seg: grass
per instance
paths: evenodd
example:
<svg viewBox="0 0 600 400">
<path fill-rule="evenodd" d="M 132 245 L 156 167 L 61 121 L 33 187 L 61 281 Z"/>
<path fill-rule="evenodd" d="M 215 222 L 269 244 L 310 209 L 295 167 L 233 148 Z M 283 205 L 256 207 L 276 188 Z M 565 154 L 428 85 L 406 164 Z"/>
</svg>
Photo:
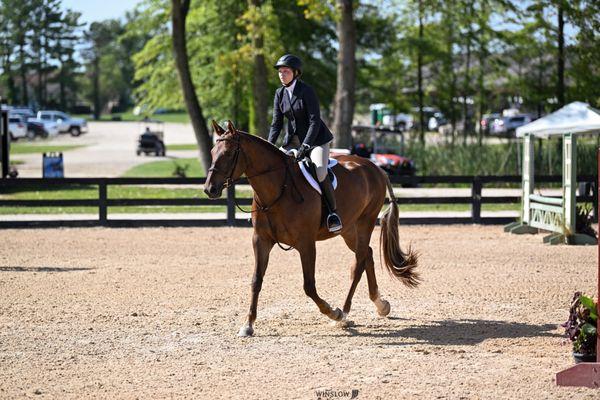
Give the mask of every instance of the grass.
<svg viewBox="0 0 600 400">
<path fill-rule="evenodd" d="M 56 186 L 51 187 L 35 185 L 31 185 L 27 190 L 6 189 L 0 199 L 25 200 L 86 200 L 98 198 L 98 187 L 94 185 L 86 185 Z M 153 186 L 154 187 L 114 185 L 108 187 L 107 194 L 108 199 L 171 199 L 180 198 L 203 199 L 207 198 L 201 187 L 176 189 L 171 187 Z M 226 212 L 226 206 L 206 206 L 121 206 L 108 208 L 108 213 L 183 213 Z M 0 207 L 0 215 L 19 214 L 93 214 L 98 212 L 98 207 Z M 252 198 L 252 191 L 246 190 L 236 190 L 236 197 L 241 198 Z"/>
<path fill-rule="evenodd" d="M 187 177 L 202 177 L 206 176 L 202 167 L 198 159 L 192 158 L 185 159 L 179 159 L 167 161 L 163 160 L 145 163 L 132 168 L 123 175 L 125 177 L 175 177 L 174 172 L 178 167 L 184 171 Z"/>
<path fill-rule="evenodd" d="M 198 150 L 198 145 L 196 144 L 174 144 L 170 145 L 166 146 L 167 151 L 187 150 Z"/>
<path fill-rule="evenodd" d="M 158 120 L 163 122 L 176 123 L 190 123 L 189 115 L 186 112 L 182 111 L 180 112 L 171 112 L 160 114 L 154 114 L 149 117 L 153 120 Z M 101 114 L 99 121 L 104 122 L 115 121 L 115 118 L 120 118 L 119 121 L 125 121 L 132 122 L 141 121 L 145 117 L 142 115 L 134 115 L 131 110 L 122 113 L 106 114 Z M 83 118 L 90 121 L 94 121 L 92 115 L 85 114 L 72 115 L 77 118 Z"/>
<path fill-rule="evenodd" d="M 22 154 L 30 154 L 54 152 L 65 152 L 79 148 L 86 147 L 85 145 L 40 145 L 25 143 L 13 143 L 11 146 L 10 153 L 11 155 Z"/>
<path fill-rule="evenodd" d="M 107 195 L 109 199 L 159 199 L 190 198 L 205 199 L 206 197 L 201 187 L 193 188 L 181 188 L 177 189 L 170 187 L 155 186 L 151 187 L 137 186 L 126 186 L 117 185 L 108 187 Z M 4 199 L 24 200 L 59 199 L 96 199 L 98 195 L 98 188 L 94 185 L 76 185 L 67 187 L 53 187 L 33 186 L 27 190 L 21 191 L 7 191 L 0 197 Z M 137 206 L 121 207 L 109 207 L 108 213 L 182 213 L 225 212 L 226 206 Z M 97 207 L 0 207 L 0 215 L 15 214 L 82 214 L 87 213 L 94 214 L 98 212 Z M 407 204 L 399 206 L 401 212 L 431 211 L 454 212 L 470 211 L 470 204 L 441 204 L 437 205 L 423 204 Z M 482 211 L 519 210 L 521 204 L 486 204 L 482 205 Z M 236 198 L 252 198 L 252 190 L 237 190 L 236 191 Z"/>
<path fill-rule="evenodd" d="M 200 187 L 184 187 L 180 188 L 157 186 L 148 187 L 136 185 L 132 186 L 108 186 L 107 194 L 109 199 L 158 199 L 191 198 L 203 199 L 207 197 Z M 98 187 L 94 185 L 75 185 L 59 187 L 33 186 L 25 190 L 17 191 L 8 189 L 1 197 L 5 199 L 40 199 L 97 199 L 98 193 Z M 186 169 L 187 177 L 200 177 L 205 176 L 198 160 L 191 158 L 166 161 L 165 160 L 150 162 L 135 167 L 124 173 L 125 177 L 171 177 L 176 166 Z M 225 212 L 226 206 L 134 206 L 130 207 L 109 207 L 108 213 L 174 213 Z M 94 207 L 1 207 L 0 214 L 68 214 L 97 213 L 98 209 Z M 432 211 L 453 212 L 464 212 L 470 210 L 470 204 L 407 204 L 398 206 L 402 212 Z M 520 204 L 482 204 L 482 211 L 519 210 Z M 252 191 L 238 189 L 235 194 L 239 198 L 252 198 Z"/>
</svg>

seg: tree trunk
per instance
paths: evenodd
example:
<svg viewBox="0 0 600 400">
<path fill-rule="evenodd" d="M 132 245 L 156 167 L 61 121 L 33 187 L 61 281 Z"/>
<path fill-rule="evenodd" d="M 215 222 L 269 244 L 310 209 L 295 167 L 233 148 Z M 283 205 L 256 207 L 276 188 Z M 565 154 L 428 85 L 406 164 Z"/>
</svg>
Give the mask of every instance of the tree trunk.
<svg viewBox="0 0 600 400">
<path fill-rule="evenodd" d="M 485 111 L 485 98 L 486 100 L 484 81 L 486 63 L 487 49 L 484 34 L 485 34 L 484 27 L 484 21 L 480 20 L 479 43 L 479 71 L 478 76 L 479 110 L 477 122 L 478 128 L 478 145 L 482 147 L 483 133 L 482 117 Z M 483 3 L 482 8 L 486 6 Z"/>
<path fill-rule="evenodd" d="M 27 82 L 26 70 L 25 55 L 25 49 L 24 38 L 21 38 L 22 40 L 19 45 L 19 61 L 20 65 L 21 85 L 21 102 L 23 106 L 28 106 L 29 101 L 28 97 Z"/>
<path fill-rule="evenodd" d="M 422 74 L 423 66 L 423 39 L 424 35 L 423 18 L 423 1 L 419 0 L 418 8 L 419 32 L 419 44 L 417 48 L 418 54 L 417 53 L 418 95 L 419 121 L 419 139 L 421 144 L 425 144 L 425 121 L 423 107 L 424 107 Z"/>
<path fill-rule="evenodd" d="M 264 39 L 262 34 L 258 36 L 252 35 L 253 39 L 254 59 L 253 67 L 254 71 L 252 86 L 254 123 L 251 127 L 251 132 L 266 139 L 269 133 L 268 110 L 269 106 L 268 83 L 267 77 L 268 73 L 263 51 Z M 250 0 L 250 5 L 256 7 L 260 7 L 264 1 L 260 0 Z"/>
<path fill-rule="evenodd" d="M 564 75 L 565 65 L 564 42 L 564 25 L 563 6 L 559 4 L 558 9 L 558 52 L 557 63 L 558 61 L 557 70 L 557 81 L 556 94 L 559 108 L 565 106 L 565 90 Z"/>
<path fill-rule="evenodd" d="M 468 107 L 467 98 L 469 93 L 470 73 L 471 50 L 471 46 L 470 35 L 467 39 L 467 51 L 466 60 L 465 77 L 463 91 L 463 119 L 464 123 L 463 130 L 463 144 L 466 144 L 467 138 L 468 133 L 470 133 L 470 119 L 468 115 Z"/>
<path fill-rule="evenodd" d="M 66 102 L 65 79 L 65 63 L 62 58 L 62 55 L 59 55 L 60 66 L 59 79 L 59 90 L 60 102 L 60 106 L 62 110 L 66 110 L 67 108 Z"/>
<path fill-rule="evenodd" d="M 199 150 L 200 160 L 206 174 L 211 164 L 211 156 L 210 152 L 212 145 L 211 137 L 208 131 L 201 107 L 197 97 L 191 76 L 186 45 L 185 26 L 186 19 L 189 9 L 190 0 L 172 0 L 172 32 L 173 48 L 176 65 L 187 109 L 191 120 Z"/>
<path fill-rule="evenodd" d="M 101 112 L 100 95 L 100 66 L 99 68 L 100 60 L 100 55 L 96 53 L 93 63 L 93 77 L 92 75 L 93 83 L 93 89 L 94 111 L 94 119 L 99 121 Z"/>
<path fill-rule="evenodd" d="M 3 72 L 6 76 L 7 96 L 8 99 L 11 104 L 17 104 L 18 102 L 17 96 L 13 74 L 12 68 L 12 64 L 10 58 L 10 53 L 8 50 L 8 45 L 4 48 L 7 50 L 4 56 L 2 66 L 3 64 Z"/>
<path fill-rule="evenodd" d="M 470 88 L 470 74 L 471 52 L 472 28 L 469 26 L 466 39 L 467 40 L 466 47 L 466 59 L 465 76 L 463 88 L 463 122 L 464 120 L 463 129 L 463 144 L 466 144 L 467 140 L 467 136 L 471 131 L 471 122 L 468 115 L 468 107 L 467 98 L 469 94 Z M 471 2 L 469 9 L 469 15 L 472 16 L 473 14 L 473 2 Z"/>
<path fill-rule="evenodd" d="M 450 113 L 449 117 L 451 126 L 451 143 L 453 146 L 455 142 L 456 124 L 457 120 L 455 103 L 457 82 L 457 77 L 454 66 L 455 24 L 455 14 L 454 16 L 455 5 L 455 1 L 449 1 L 446 6 L 447 8 L 448 32 L 446 46 L 448 57 L 445 74 L 450 77 L 450 81 L 448 99 L 448 108 Z"/>
<path fill-rule="evenodd" d="M 356 46 L 356 30 L 353 15 L 353 0 L 337 0 L 337 4 L 340 11 L 340 16 L 336 27 L 339 44 L 339 49 L 337 62 L 337 81 L 334 108 L 334 118 L 333 129 L 335 136 L 335 146 L 349 149 L 352 145 L 352 124 L 355 102 L 356 58 L 355 60 Z"/>
</svg>

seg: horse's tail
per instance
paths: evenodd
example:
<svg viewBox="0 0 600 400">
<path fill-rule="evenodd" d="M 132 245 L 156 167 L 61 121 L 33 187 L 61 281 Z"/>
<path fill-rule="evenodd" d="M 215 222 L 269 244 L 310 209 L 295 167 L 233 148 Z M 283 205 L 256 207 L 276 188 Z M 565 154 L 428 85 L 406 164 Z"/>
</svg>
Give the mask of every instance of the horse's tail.
<svg viewBox="0 0 600 400">
<path fill-rule="evenodd" d="M 415 288 L 420 282 L 419 274 L 414 270 L 417 266 L 418 254 L 409 247 L 407 253 L 403 252 L 400 246 L 398 228 L 398 207 L 389 178 L 385 176 L 388 191 L 390 196 L 390 204 L 387 210 L 383 214 L 381 218 L 380 251 L 380 259 L 383 255 L 383 260 L 382 264 L 385 265 L 390 275 L 399 280 L 408 287 Z"/>
</svg>

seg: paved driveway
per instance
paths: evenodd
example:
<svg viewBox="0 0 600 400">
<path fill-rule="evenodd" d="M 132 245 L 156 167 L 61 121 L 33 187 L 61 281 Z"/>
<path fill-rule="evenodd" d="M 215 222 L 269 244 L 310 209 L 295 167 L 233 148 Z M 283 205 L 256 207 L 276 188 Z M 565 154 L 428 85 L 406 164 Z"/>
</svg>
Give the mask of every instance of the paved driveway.
<svg viewBox="0 0 600 400">
<path fill-rule="evenodd" d="M 118 177 L 133 166 L 147 162 L 161 159 L 197 157 L 198 153 L 194 151 L 177 151 L 167 152 L 167 157 L 137 156 L 135 152 L 137 145 L 137 140 L 144 126 L 135 122 L 89 122 L 89 132 L 78 137 L 73 137 L 67 134 L 62 134 L 57 137 L 43 141 L 39 140 L 35 143 L 51 145 L 63 145 L 82 144 L 86 147 L 65 152 L 63 155 L 64 159 L 65 177 Z M 166 144 L 187 144 L 196 143 L 193 130 L 190 124 L 166 123 L 164 127 Z M 42 177 L 42 153 L 36 154 L 13 155 L 11 160 L 20 160 L 25 162 L 17 166 L 20 177 Z"/>
</svg>

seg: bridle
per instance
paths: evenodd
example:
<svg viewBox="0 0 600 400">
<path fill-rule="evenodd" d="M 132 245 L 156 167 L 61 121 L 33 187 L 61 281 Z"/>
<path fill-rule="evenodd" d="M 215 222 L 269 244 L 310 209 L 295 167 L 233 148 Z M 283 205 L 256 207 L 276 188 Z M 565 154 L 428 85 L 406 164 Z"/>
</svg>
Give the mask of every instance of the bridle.
<svg viewBox="0 0 600 400">
<path fill-rule="evenodd" d="M 225 178 L 224 188 L 227 188 L 235 183 L 235 182 L 232 178 L 233 175 L 237 166 L 238 161 L 241 148 L 240 145 L 240 140 L 238 135 L 232 135 L 237 139 L 229 138 L 220 138 L 216 139 L 216 142 L 235 141 L 236 145 L 234 152 L 234 161 L 231 169 L 226 179 Z M 208 172 L 217 172 L 220 170 L 214 166 L 211 166 L 208 170 Z"/>
<path fill-rule="evenodd" d="M 242 209 L 234 195 L 234 202 L 236 206 L 240 211 L 251 214 L 258 211 L 264 211 L 270 228 L 273 233 L 273 229 L 270 220 L 266 214 L 283 196 L 287 187 L 287 181 L 290 174 L 288 161 L 284 161 L 284 166 L 268 170 L 252 176 L 248 176 L 245 178 L 249 179 L 280 170 L 285 168 L 285 173 L 283 182 L 278 197 L 269 205 L 264 207 L 258 197 L 258 195 L 255 190 L 253 198 L 257 206 L 257 208 L 253 210 L 246 210 Z M 227 188 L 233 185 L 237 182 L 241 180 L 241 178 L 233 179 L 233 175 L 236 169 L 240 154 L 243 154 L 240 143 L 240 136 L 233 133 L 232 137 L 219 137 L 216 142 L 234 141 L 236 145 L 234 152 L 234 160 L 231 169 L 227 175 L 223 187 Z M 292 179 L 292 186 L 299 195 L 300 198 L 298 203 L 302 203 L 304 199 L 301 193 L 297 187 L 293 178 Z M 292 249 L 292 247 L 285 248 L 276 240 L 275 240 L 279 247 L 285 251 Z M 208 171 L 211 172 L 219 171 L 219 169 L 213 166 L 211 166 Z"/>
<path fill-rule="evenodd" d="M 254 210 L 245 210 L 240 207 L 236 199 L 235 201 L 236 207 L 241 211 L 247 213 L 253 213 L 257 211 L 267 211 L 273 207 L 283 196 L 287 187 L 287 181 L 290 174 L 288 162 L 284 162 L 284 166 L 267 170 L 263 172 L 250 176 L 246 176 L 246 179 L 250 179 L 286 168 L 284 178 L 279 195 L 277 197 L 269 206 L 263 206 L 255 191 L 254 198 L 258 208 Z M 215 140 L 217 142 L 234 141 L 236 146 L 234 150 L 234 160 L 231 169 L 227 175 L 223 187 L 227 188 L 233 185 L 237 182 L 241 180 L 241 177 L 234 180 L 233 178 L 239 159 L 240 154 L 244 154 L 241 148 L 239 135 L 232 135 L 232 137 L 221 137 Z M 293 179 L 292 180 L 292 184 L 295 190 L 299 195 L 300 199 L 297 203 L 302 203 L 304 199 L 301 193 L 298 189 Z M 208 171 L 210 172 L 219 171 L 219 169 L 213 166 L 211 166 Z"/>
</svg>

